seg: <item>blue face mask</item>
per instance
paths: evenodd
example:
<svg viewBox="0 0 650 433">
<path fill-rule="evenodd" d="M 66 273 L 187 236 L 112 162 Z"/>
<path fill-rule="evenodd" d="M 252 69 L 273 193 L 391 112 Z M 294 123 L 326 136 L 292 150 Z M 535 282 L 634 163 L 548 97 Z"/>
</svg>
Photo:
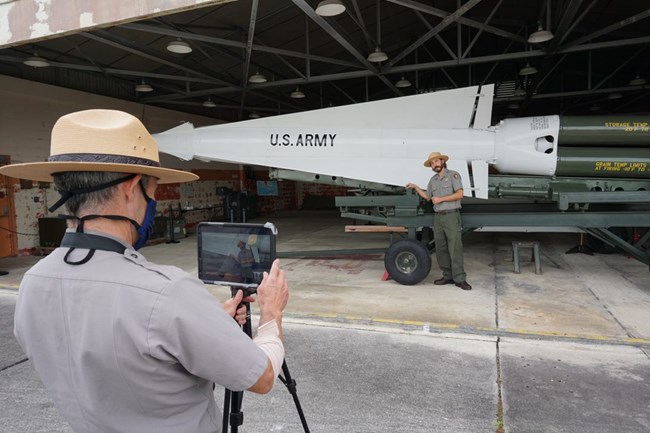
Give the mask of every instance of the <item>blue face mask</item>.
<svg viewBox="0 0 650 433">
<path fill-rule="evenodd" d="M 147 203 L 147 209 L 142 224 L 137 227 L 137 232 L 139 237 L 137 241 L 134 245 L 134 249 L 138 250 L 146 244 L 149 239 L 154 227 L 154 223 L 155 219 L 157 202 L 148 196 L 142 182 L 140 182 L 140 186 Z"/>
</svg>

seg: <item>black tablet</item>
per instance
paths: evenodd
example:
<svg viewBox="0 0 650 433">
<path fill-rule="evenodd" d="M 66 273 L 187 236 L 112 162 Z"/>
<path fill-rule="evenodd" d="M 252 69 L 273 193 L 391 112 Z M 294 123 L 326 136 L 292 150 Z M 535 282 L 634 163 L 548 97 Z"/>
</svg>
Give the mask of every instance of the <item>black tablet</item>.
<svg viewBox="0 0 650 433">
<path fill-rule="evenodd" d="M 277 229 L 272 223 L 258 224 L 206 222 L 199 224 L 197 233 L 198 259 L 198 276 L 204 283 L 254 289 L 261 283 L 264 271 L 268 272 L 276 256 L 276 243 Z M 247 293 L 254 293 L 254 290 L 248 290 Z"/>
</svg>

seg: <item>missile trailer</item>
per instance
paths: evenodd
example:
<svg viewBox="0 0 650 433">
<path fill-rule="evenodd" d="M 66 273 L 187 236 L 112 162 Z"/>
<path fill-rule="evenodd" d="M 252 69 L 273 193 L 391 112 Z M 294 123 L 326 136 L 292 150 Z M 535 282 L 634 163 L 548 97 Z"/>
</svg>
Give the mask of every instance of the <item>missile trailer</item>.
<svg viewBox="0 0 650 433">
<path fill-rule="evenodd" d="M 574 177 L 548 178 L 533 176 L 490 175 L 489 180 L 489 200 L 463 199 L 461 214 L 464 232 L 564 232 L 587 233 L 621 252 L 650 266 L 650 179 L 607 179 Z M 407 230 L 406 238 L 390 244 L 385 255 L 385 267 L 391 278 L 404 285 L 418 284 L 429 274 L 431 267 L 431 255 L 436 250 L 431 227 L 433 223 L 433 207 L 416 194 L 403 188 L 387 191 L 366 188 L 372 185 L 341 178 L 271 169 L 270 173 L 273 178 L 353 187 L 357 195 L 335 197 L 335 202 L 342 216 L 360 223 L 385 225 L 396 228 L 396 232 L 404 226 Z"/>
</svg>

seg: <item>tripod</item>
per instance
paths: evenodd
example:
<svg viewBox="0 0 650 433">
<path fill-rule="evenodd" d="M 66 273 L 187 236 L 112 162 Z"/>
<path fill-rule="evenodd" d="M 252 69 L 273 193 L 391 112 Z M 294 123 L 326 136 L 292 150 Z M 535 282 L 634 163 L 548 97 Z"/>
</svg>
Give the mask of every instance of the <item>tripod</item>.
<svg viewBox="0 0 650 433">
<path fill-rule="evenodd" d="M 222 425 L 222 432 L 226 433 L 228 429 L 228 423 L 231 428 L 231 433 L 237 433 L 239 426 L 243 424 L 243 413 L 241 409 L 244 391 L 232 391 L 226 388 L 224 399 L 224 407 Z M 283 375 L 277 376 L 287 388 L 292 397 L 300 418 L 305 433 L 310 433 L 297 393 L 295 380 L 291 376 L 285 359 L 282 365 Z M 250 305 L 247 301 L 242 303 L 246 308 L 247 313 L 246 321 L 242 328 L 248 337 L 252 339 L 252 327 L 250 319 Z M 237 293 L 235 288 L 233 293 Z"/>
</svg>

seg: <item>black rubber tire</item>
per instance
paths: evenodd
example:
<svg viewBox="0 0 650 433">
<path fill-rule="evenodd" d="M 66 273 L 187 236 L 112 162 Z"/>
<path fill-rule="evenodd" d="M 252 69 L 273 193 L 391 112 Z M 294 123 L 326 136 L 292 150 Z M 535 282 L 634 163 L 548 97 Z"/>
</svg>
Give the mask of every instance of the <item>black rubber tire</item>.
<svg viewBox="0 0 650 433">
<path fill-rule="evenodd" d="M 401 284 L 406 285 L 412 285 L 417 284 L 426 278 L 430 272 L 431 268 L 431 256 L 427 248 L 423 243 L 413 239 L 404 239 L 394 242 L 386 251 L 384 261 L 386 270 L 392 279 Z"/>
</svg>

